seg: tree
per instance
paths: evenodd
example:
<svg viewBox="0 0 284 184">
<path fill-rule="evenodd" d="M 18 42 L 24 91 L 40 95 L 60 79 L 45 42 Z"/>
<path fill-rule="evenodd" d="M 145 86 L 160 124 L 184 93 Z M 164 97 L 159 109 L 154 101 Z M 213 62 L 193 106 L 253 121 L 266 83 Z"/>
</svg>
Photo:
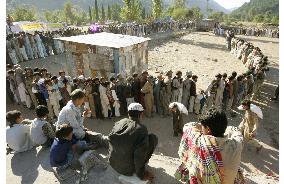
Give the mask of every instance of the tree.
<svg viewBox="0 0 284 184">
<path fill-rule="evenodd" d="M 111 15 L 112 11 L 111 13 L 111 9 L 110 5 L 108 5 L 107 18 L 109 20 L 111 20 L 112 16 Z"/>
<path fill-rule="evenodd" d="M 224 13 L 222 12 L 215 12 L 211 14 L 208 18 L 213 19 L 218 22 L 223 22 L 224 20 Z"/>
<path fill-rule="evenodd" d="M 46 21 L 51 22 L 56 22 L 54 23 L 60 22 L 64 22 L 65 20 L 64 16 L 64 12 L 61 10 L 50 11 L 46 10 L 45 12 L 44 10 L 44 17 Z"/>
<path fill-rule="evenodd" d="M 177 8 L 185 8 L 185 2 L 187 1 L 183 0 L 175 0 L 174 3 L 174 7 Z"/>
<path fill-rule="evenodd" d="M 141 19 L 141 2 L 137 0 L 122 0 L 124 1 L 124 5 L 121 10 L 121 14 L 120 12 L 121 18 L 125 21 L 132 21 Z"/>
<path fill-rule="evenodd" d="M 90 5 L 89 8 L 89 16 L 90 22 L 91 24 L 93 19 L 92 18 L 92 10 Z"/>
<path fill-rule="evenodd" d="M 199 20 L 203 18 L 203 14 L 201 12 L 200 8 L 199 8 L 194 7 L 190 9 L 193 11 L 193 19 L 195 20 Z"/>
<path fill-rule="evenodd" d="M 255 22 L 260 23 L 264 21 L 264 15 L 258 14 L 260 15 L 256 15 L 253 20 Z"/>
<path fill-rule="evenodd" d="M 277 25 L 279 25 L 279 17 L 277 16 L 273 16 L 271 20 L 271 23 Z"/>
<path fill-rule="evenodd" d="M 155 19 L 160 18 L 162 14 L 162 1 L 160 0 L 153 0 L 152 2 L 153 4 L 152 13 Z"/>
<path fill-rule="evenodd" d="M 75 20 L 74 8 L 72 4 L 70 3 L 72 2 L 68 2 L 64 4 L 64 12 L 66 23 L 70 23 L 72 25 L 74 24 Z"/>
<path fill-rule="evenodd" d="M 25 6 L 23 7 L 16 7 L 16 9 L 15 10 L 11 12 L 12 18 L 13 16 L 14 21 L 33 21 L 37 20 L 37 16 L 36 15 L 35 10 L 34 8 L 30 8 Z"/>
<path fill-rule="evenodd" d="M 144 21 L 146 18 L 146 10 L 144 6 L 141 13 L 141 16 Z"/>
<path fill-rule="evenodd" d="M 119 21 L 121 19 L 120 14 L 121 10 L 121 6 L 118 4 L 116 3 L 112 5 L 111 9 L 112 11 L 111 10 L 112 16 L 111 14 L 112 20 L 117 21 Z"/>
<path fill-rule="evenodd" d="M 95 0 L 95 13 L 96 21 L 100 20 L 99 19 L 99 12 L 98 7 L 97 0 Z"/>
<path fill-rule="evenodd" d="M 101 11 L 102 16 L 101 18 L 104 22 L 105 20 L 105 15 L 104 6 L 102 4 L 102 13 Z"/>
<path fill-rule="evenodd" d="M 187 18 L 187 14 L 188 10 L 187 8 L 174 8 L 174 10 L 172 12 L 171 16 L 176 20 L 185 20 Z"/>
</svg>

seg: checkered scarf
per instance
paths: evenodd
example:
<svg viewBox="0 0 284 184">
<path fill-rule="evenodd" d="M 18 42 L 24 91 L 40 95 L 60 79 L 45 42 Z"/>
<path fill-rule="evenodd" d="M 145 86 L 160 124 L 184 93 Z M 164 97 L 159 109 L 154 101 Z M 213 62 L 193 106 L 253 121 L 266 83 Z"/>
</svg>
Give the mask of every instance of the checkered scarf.
<svg viewBox="0 0 284 184">
<path fill-rule="evenodd" d="M 188 170 L 189 175 L 189 179 L 188 183 L 191 184 L 206 183 L 215 184 L 213 183 L 219 184 L 223 183 L 224 177 L 224 171 L 222 158 L 220 150 L 217 144 L 215 136 L 204 135 L 199 131 L 194 130 L 194 127 L 191 127 L 184 131 L 182 138 L 179 152 L 182 153 L 182 160 Z"/>
</svg>

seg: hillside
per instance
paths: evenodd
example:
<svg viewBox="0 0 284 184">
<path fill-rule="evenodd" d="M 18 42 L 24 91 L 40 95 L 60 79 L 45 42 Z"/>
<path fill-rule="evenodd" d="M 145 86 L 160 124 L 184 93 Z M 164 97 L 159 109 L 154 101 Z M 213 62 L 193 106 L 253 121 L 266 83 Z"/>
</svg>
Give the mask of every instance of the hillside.
<svg viewBox="0 0 284 184">
<path fill-rule="evenodd" d="M 238 19 L 243 19 L 241 20 L 252 18 L 256 16 L 257 15 L 261 15 L 268 14 L 274 16 L 279 16 L 279 0 L 252 0 L 248 3 L 246 3 L 239 8 L 235 10 L 230 15 Z"/>
<path fill-rule="evenodd" d="M 16 6 L 20 5 L 24 5 L 33 6 L 38 10 L 51 10 L 62 9 L 67 0 L 7 0 L 6 3 L 7 10 L 9 11 L 13 10 Z M 186 0 L 186 3 L 187 7 L 198 7 L 201 9 L 202 13 L 206 13 L 206 0 Z M 80 7 L 85 10 L 87 10 L 90 5 L 94 7 L 94 0 L 70 0 L 70 2 Z M 229 13 L 229 11 L 217 3 L 213 0 L 209 0 L 209 8 L 213 9 L 215 11 L 221 11 L 225 13 Z M 117 3 L 122 5 L 123 4 L 123 0 L 98 0 L 99 5 L 103 4 L 105 5 Z M 146 10 L 151 12 L 152 0 L 141 0 L 141 1 Z M 164 7 L 166 8 L 170 6 L 173 2 L 175 0 L 163 0 Z"/>
</svg>

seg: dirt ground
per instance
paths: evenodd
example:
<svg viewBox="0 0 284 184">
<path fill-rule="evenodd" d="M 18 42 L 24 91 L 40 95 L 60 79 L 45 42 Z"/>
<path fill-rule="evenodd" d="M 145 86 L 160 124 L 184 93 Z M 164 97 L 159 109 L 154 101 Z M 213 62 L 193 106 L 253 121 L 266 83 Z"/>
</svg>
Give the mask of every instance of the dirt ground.
<svg viewBox="0 0 284 184">
<path fill-rule="evenodd" d="M 186 71 L 190 70 L 199 77 L 198 79 L 197 88 L 205 89 L 216 73 L 230 73 L 234 71 L 241 73 L 245 72 L 246 70 L 242 63 L 233 56 L 226 50 L 224 38 L 216 36 L 210 33 L 185 33 L 181 34 L 173 33 L 154 35 L 150 43 L 149 60 L 149 67 L 150 73 L 155 74 L 156 71 L 165 71 L 170 69 L 174 71 L 181 70 L 184 75 Z M 270 100 L 279 81 L 279 40 L 277 39 L 241 36 L 260 48 L 270 61 L 270 70 L 255 103 L 261 107 L 264 115 L 264 119 L 260 121 L 260 126 L 258 132 L 258 138 L 264 148 L 259 154 L 255 154 L 255 151 L 246 144 L 242 154 L 241 167 L 244 171 L 246 183 L 261 183 L 265 184 L 280 183 L 276 178 L 267 175 L 273 175 L 278 177 L 279 173 L 279 104 L 271 101 Z M 156 116 L 151 119 L 144 118 L 143 122 L 148 128 L 149 132 L 154 133 L 158 136 L 159 140 L 158 146 L 149 162 L 149 169 L 154 173 L 155 177 L 154 183 L 159 184 L 172 184 L 179 183 L 174 179 L 173 175 L 179 164 L 178 154 L 177 154 L 180 138 L 173 137 L 172 122 L 172 118 L 163 118 Z M 14 155 L 10 154 L 6 156 L 6 179 L 7 183 L 16 184 L 20 183 L 25 184 L 37 183 L 41 184 L 43 183 L 47 184 L 60 183 L 53 174 L 49 165 L 49 151 L 40 147 L 27 152 Z M 119 183 L 117 178 L 118 174 L 110 167 L 104 172 L 91 171 L 87 183 L 98 184 L 114 184 Z M 22 66 L 44 67 L 56 73 L 64 66 L 65 58 L 63 55 L 42 60 L 23 63 Z M 108 134 L 117 119 L 103 121 L 99 120 L 86 120 L 85 126 L 97 132 Z M 18 109 L 22 111 L 25 118 L 34 118 L 34 112 L 15 105 L 7 105 L 7 110 Z M 233 119 L 229 118 L 229 125 L 233 125 L 237 126 L 240 123 L 242 114 L 239 112 L 238 116 Z M 196 121 L 196 116 L 191 114 L 186 118 L 185 122 Z M 70 181 L 61 183 L 74 183 Z"/>
</svg>

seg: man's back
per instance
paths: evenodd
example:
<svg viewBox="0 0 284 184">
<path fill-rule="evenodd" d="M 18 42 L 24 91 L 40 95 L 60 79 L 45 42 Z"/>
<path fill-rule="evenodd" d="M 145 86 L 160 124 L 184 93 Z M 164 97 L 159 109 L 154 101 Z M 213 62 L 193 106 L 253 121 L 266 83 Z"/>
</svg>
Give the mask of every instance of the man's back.
<svg viewBox="0 0 284 184">
<path fill-rule="evenodd" d="M 144 139 L 148 137 L 148 132 L 146 127 L 132 120 L 125 118 L 115 123 L 113 129 L 109 135 L 110 145 L 110 159 L 109 157 L 110 164 L 115 170 L 121 174 L 125 175 L 132 176 L 135 171 L 135 163 L 137 158 L 140 154 L 134 151 L 146 140 Z"/>
</svg>

